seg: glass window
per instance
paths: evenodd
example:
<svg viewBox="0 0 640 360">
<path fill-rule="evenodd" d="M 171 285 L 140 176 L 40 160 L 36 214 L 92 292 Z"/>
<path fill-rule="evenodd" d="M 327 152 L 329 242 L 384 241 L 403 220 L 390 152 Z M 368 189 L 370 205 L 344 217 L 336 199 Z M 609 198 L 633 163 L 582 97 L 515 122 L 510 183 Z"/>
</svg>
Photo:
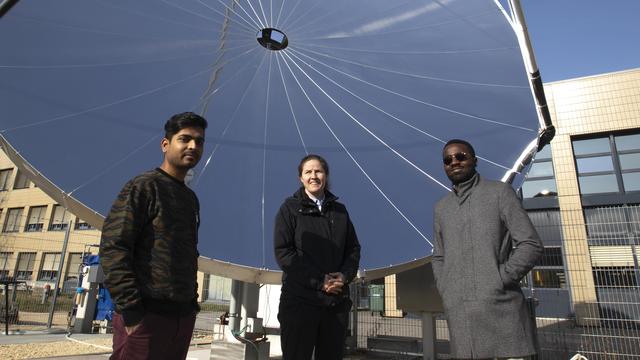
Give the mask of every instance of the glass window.
<svg viewBox="0 0 640 360">
<path fill-rule="evenodd" d="M 582 194 L 606 193 L 609 192 L 618 192 L 619 190 L 615 174 L 610 174 L 608 175 L 586 176 L 580 176 L 579 179 L 580 189 Z"/>
<path fill-rule="evenodd" d="M 545 179 L 543 180 L 528 180 L 523 183 L 522 187 L 523 197 L 526 198 L 531 198 L 545 196 L 557 196 L 557 189 L 555 179 Z"/>
<path fill-rule="evenodd" d="M 36 207 L 31 207 L 29 213 L 29 217 L 25 229 L 25 231 L 29 232 L 42 231 L 44 223 L 45 216 L 47 208 L 47 206 L 34 206 Z"/>
<path fill-rule="evenodd" d="M 640 205 L 632 205 L 628 207 L 628 214 L 632 231 L 638 239 L 639 236 L 640 238 Z"/>
<path fill-rule="evenodd" d="M 37 280 L 46 281 L 55 280 L 57 277 L 57 270 L 60 263 L 61 255 L 60 253 L 44 253 L 43 256 L 41 270 Z"/>
<path fill-rule="evenodd" d="M 532 178 L 537 177 L 549 177 L 554 176 L 553 163 L 548 161 L 543 162 L 534 162 L 532 166 L 527 175 L 527 176 Z"/>
<path fill-rule="evenodd" d="M 209 283 L 207 289 L 208 295 L 207 299 L 217 301 L 226 301 L 230 299 L 231 287 L 231 283 L 230 279 L 214 275 L 209 275 Z"/>
<path fill-rule="evenodd" d="M 49 228 L 50 231 L 64 231 L 68 226 L 69 221 L 71 221 L 74 216 L 63 207 L 59 205 L 55 205 L 54 208 L 53 214 Z"/>
<path fill-rule="evenodd" d="M 12 169 L 2 169 L 4 170 L 0 170 L 0 191 L 3 191 L 8 189 L 8 184 L 9 182 Z"/>
<path fill-rule="evenodd" d="M 31 185 L 28 179 L 22 172 L 18 171 L 16 177 L 14 184 L 14 189 L 20 189 L 27 188 Z"/>
<path fill-rule="evenodd" d="M 67 270 L 65 280 L 71 278 L 75 278 L 75 279 L 79 278 L 80 268 L 82 261 L 82 253 L 69 253 L 67 263 Z"/>
<path fill-rule="evenodd" d="M 18 256 L 18 264 L 16 270 L 15 278 L 18 280 L 31 280 L 31 276 L 32 276 L 36 253 L 20 253 Z"/>
<path fill-rule="evenodd" d="M 565 288 L 566 283 L 565 274 L 563 269 L 533 269 L 532 272 L 533 288 Z"/>
<path fill-rule="evenodd" d="M 632 267 L 594 267 L 593 270 L 595 285 L 601 287 L 614 287 L 618 288 L 631 287 L 637 287 L 636 272 Z"/>
<path fill-rule="evenodd" d="M 552 266 L 557 267 L 562 267 L 563 263 L 562 252 L 560 247 L 545 247 L 543 255 L 536 265 L 537 266 L 543 266 L 548 267 Z"/>
<path fill-rule="evenodd" d="M 587 173 L 599 172 L 612 171 L 614 170 L 612 158 L 608 154 L 608 156 L 593 157 L 576 159 L 577 167 L 578 172 L 582 174 Z"/>
<path fill-rule="evenodd" d="M 20 224 L 22 219 L 23 208 L 13 208 L 8 210 L 5 221 L 5 226 L 4 224 L 3 232 L 7 233 L 10 232 L 18 232 L 20 228 Z"/>
<path fill-rule="evenodd" d="M 577 140 L 573 141 L 574 155 L 582 155 L 600 153 L 610 153 L 611 151 L 610 145 L 608 136 L 607 137 L 601 138 L 582 140 Z"/>
<path fill-rule="evenodd" d="M 632 230 L 630 226 L 633 221 L 633 207 L 615 206 L 611 207 L 584 208 L 585 221 L 588 239 L 590 245 L 625 245 L 629 244 Z M 631 218 L 631 224 L 629 221 Z"/>
<path fill-rule="evenodd" d="M 634 153 L 630 154 L 620 154 L 619 156 L 621 168 L 623 170 L 636 169 L 640 169 L 640 153 Z"/>
<path fill-rule="evenodd" d="M 602 208 L 588 208 L 584 209 L 585 219 L 589 236 L 602 237 L 612 236 L 615 237 L 625 237 L 627 233 L 626 225 L 627 221 L 622 207 L 604 207 Z"/>
<path fill-rule="evenodd" d="M 640 191 L 640 172 L 636 172 L 632 173 L 626 173 L 622 174 L 625 191 Z"/>
<path fill-rule="evenodd" d="M 551 145 L 546 145 L 542 150 L 536 153 L 535 158 L 537 160 L 547 159 L 551 159 L 552 157 L 551 149 Z"/>
<path fill-rule="evenodd" d="M 78 218 L 75 226 L 75 230 L 94 230 L 95 228 L 88 223 L 83 220 Z"/>
<path fill-rule="evenodd" d="M 563 240 L 560 212 L 557 210 L 545 210 L 543 211 L 529 211 L 527 212 L 535 228 L 545 245 L 558 245 L 562 244 L 562 238 Z"/>
<path fill-rule="evenodd" d="M 630 135 L 608 135 L 597 139 L 573 140 L 573 147 L 576 158 L 576 166 L 579 176 L 580 189 L 582 194 L 610 193 L 619 193 L 625 191 L 640 191 L 640 134 L 632 134 Z M 614 143 L 617 153 L 611 154 Z"/>
<path fill-rule="evenodd" d="M 618 151 L 640 150 L 640 134 L 633 134 L 631 135 L 625 135 L 615 136 L 616 147 Z"/>
<path fill-rule="evenodd" d="M 9 252 L 0 252 L 0 279 L 9 277 L 9 272 L 10 268 L 9 263 L 9 259 L 13 253 Z"/>
</svg>

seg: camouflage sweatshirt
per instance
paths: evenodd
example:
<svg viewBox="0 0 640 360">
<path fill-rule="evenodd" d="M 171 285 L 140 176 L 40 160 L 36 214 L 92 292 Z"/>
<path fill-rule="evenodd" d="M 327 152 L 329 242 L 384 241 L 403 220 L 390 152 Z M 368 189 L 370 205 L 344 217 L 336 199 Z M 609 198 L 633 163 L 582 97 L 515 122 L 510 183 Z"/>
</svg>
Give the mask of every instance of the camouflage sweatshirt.
<svg viewBox="0 0 640 360">
<path fill-rule="evenodd" d="M 199 222 L 199 203 L 195 193 L 183 183 L 158 168 L 144 173 L 130 180 L 122 189 L 104 222 L 100 250 L 100 260 L 105 276 L 104 282 L 116 305 L 116 311 L 121 313 L 127 326 L 137 324 L 147 311 L 167 314 L 186 315 L 198 310 L 197 299 L 197 233 Z"/>
</svg>

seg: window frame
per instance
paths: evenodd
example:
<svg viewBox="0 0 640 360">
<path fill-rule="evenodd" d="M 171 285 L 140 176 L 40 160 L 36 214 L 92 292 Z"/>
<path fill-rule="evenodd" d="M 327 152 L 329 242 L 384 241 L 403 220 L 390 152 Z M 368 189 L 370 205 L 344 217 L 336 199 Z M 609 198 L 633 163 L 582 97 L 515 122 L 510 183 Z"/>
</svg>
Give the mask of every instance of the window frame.
<svg viewBox="0 0 640 360">
<path fill-rule="evenodd" d="M 56 281 L 58 278 L 58 269 L 61 259 L 61 253 L 48 252 L 42 254 L 40 266 L 37 279 L 39 281 Z M 45 269 L 45 266 L 48 266 L 47 261 L 47 257 L 53 256 L 52 264 L 51 265 L 51 269 Z"/>
<path fill-rule="evenodd" d="M 14 278 L 17 280 L 23 280 L 30 281 L 33 275 L 33 271 L 35 264 L 35 260 L 37 253 L 33 252 L 20 252 L 17 257 L 15 270 L 14 273 Z M 27 260 L 27 265 L 25 270 L 21 270 L 21 262 L 25 255 L 30 257 Z M 28 273 L 28 277 L 24 275 Z"/>
<path fill-rule="evenodd" d="M 567 279 L 566 272 L 563 267 L 539 267 L 537 266 L 532 269 L 531 274 L 531 282 L 530 286 L 534 289 L 567 289 Z M 560 275 L 557 280 L 548 285 L 543 285 L 545 284 L 538 282 L 541 280 L 537 278 L 536 274 L 542 274 L 545 273 L 554 273 L 554 275 Z"/>
<path fill-rule="evenodd" d="M 46 218 L 45 218 L 48 207 L 47 205 L 41 205 L 37 206 L 29 206 L 29 213 L 25 225 L 24 232 L 39 232 L 43 231 Z M 32 222 L 33 212 L 35 210 L 40 211 L 39 217 L 37 218 L 37 222 Z"/>
<path fill-rule="evenodd" d="M 608 267 L 593 267 L 594 286 L 598 289 L 637 289 L 639 282 L 637 271 L 634 267 L 606 266 Z M 619 279 L 623 279 L 624 284 L 617 283 Z M 615 276 L 617 275 L 623 275 L 621 276 Z"/>
<path fill-rule="evenodd" d="M 14 208 L 8 208 L 6 214 L 2 232 L 5 233 L 15 233 L 20 231 L 20 226 L 24 210 L 24 207 L 18 207 Z M 12 217 L 12 212 L 19 211 L 18 214 Z M 12 218 L 13 222 L 11 228 L 9 228 L 10 223 L 9 223 Z"/>
<path fill-rule="evenodd" d="M 13 254 L 13 252 L 3 251 L 1 252 L 0 253 L 0 279 L 4 278 L 8 278 L 11 270 L 9 266 L 9 261 L 10 261 Z"/>
<path fill-rule="evenodd" d="M 548 151 L 542 150 L 534 159 L 531 165 L 532 168 L 538 164 L 545 164 L 550 163 L 551 165 L 552 175 L 535 176 L 531 176 L 529 171 L 521 187 L 521 193 L 523 199 L 537 199 L 541 197 L 548 198 L 557 198 L 557 184 L 555 176 L 555 169 L 553 164 L 553 160 L 551 152 L 551 145 L 546 145 L 549 149 Z M 554 187 L 553 191 L 548 195 L 544 195 L 540 192 L 530 197 L 526 197 L 524 190 L 528 183 L 530 184 L 539 181 L 547 181 L 549 180 L 553 181 Z"/>
<path fill-rule="evenodd" d="M 69 211 L 59 204 L 55 204 L 53 209 L 52 214 L 48 228 L 49 231 L 65 231 L 68 227 L 68 221 L 72 220 L 73 216 Z M 57 213 L 60 208 L 63 213 L 59 221 L 58 218 Z"/>
<path fill-rule="evenodd" d="M 25 189 L 30 188 L 31 184 L 31 182 L 29 178 L 22 171 L 18 170 L 17 169 L 16 174 L 14 181 L 13 188 L 15 190 Z"/>
<path fill-rule="evenodd" d="M 582 208 L 587 238 L 588 246 L 615 246 L 640 245 L 640 232 L 633 227 L 633 218 L 639 210 L 640 204 L 624 204 L 622 205 L 613 204 L 604 206 L 590 206 Z M 590 221 L 596 218 L 601 218 L 606 217 L 603 222 L 597 222 Z M 606 225 L 606 229 L 602 231 L 597 231 L 599 225 Z M 619 219 L 611 220 L 611 215 L 622 217 Z M 596 236 L 601 233 L 613 235 L 610 236 Z M 612 229 L 611 224 L 618 226 L 616 229 Z M 612 230 L 620 230 L 619 234 Z M 618 212 L 618 214 L 611 214 L 614 212 Z"/>
<path fill-rule="evenodd" d="M 79 218 L 78 217 L 74 226 L 74 230 L 84 231 L 89 230 L 96 230 L 96 228 L 91 225 L 87 222 Z"/>
<path fill-rule="evenodd" d="M 68 252 L 65 260 L 66 264 L 65 281 L 69 280 L 71 278 L 78 279 L 80 267 L 81 267 L 83 262 L 82 259 L 83 253 L 75 252 L 70 252 L 69 254 Z M 74 261 L 76 257 L 78 261 Z"/>
<path fill-rule="evenodd" d="M 13 170 L 13 168 L 6 168 L 4 169 L 0 169 L 0 191 L 7 191 L 10 189 L 9 185 L 11 177 Z M 4 180 L 3 178 L 4 175 Z"/>
<path fill-rule="evenodd" d="M 640 134 L 637 131 L 633 132 L 616 132 L 603 134 L 591 135 L 587 137 L 577 136 L 571 138 L 572 150 L 578 183 L 581 196 L 631 194 L 640 193 L 640 190 L 626 190 L 623 174 L 640 174 L 640 168 L 622 169 L 621 159 L 621 155 L 640 154 L 640 147 L 633 149 L 618 150 L 616 139 L 623 136 Z M 588 193 L 583 192 L 583 185 L 580 180 L 594 176 L 602 176 L 604 175 L 612 175 L 616 178 L 617 191 L 588 192 Z M 596 171 L 580 172 L 578 166 L 578 161 L 582 159 L 587 159 L 601 157 L 610 156 L 614 169 L 605 171 Z M 576 154 L 576 142 L 593 140 L 594 139 L 607 139 L 609 147 L 609 152 L 597 152 Z"/>
</svg>

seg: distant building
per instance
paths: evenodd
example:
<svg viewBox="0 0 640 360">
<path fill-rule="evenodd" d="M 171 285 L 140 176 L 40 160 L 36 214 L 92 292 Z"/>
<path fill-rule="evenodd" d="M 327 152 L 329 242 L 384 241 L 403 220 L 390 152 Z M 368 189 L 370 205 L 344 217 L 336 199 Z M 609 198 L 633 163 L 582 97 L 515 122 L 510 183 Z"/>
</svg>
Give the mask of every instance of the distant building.
<svg viewBox="0 0 640 360">
<path fill-rule="evenodd" d="M 549 83 L 544 86 L 552 118 L 557 131 L 554 140 L 538 154 L 522 188 L 523 202 L 545 245 L 544 258 L 527 277 L 525 284 L 540 301 L 538 316 L 567 318 L 574 315 L 579 323 L 601 318 L 640 319 L 640 302 L 638 256 L 640 234 L 640 69 L 624 71 Z"/>
<path fill-rule="evenodd" d="M 77 279 L 83 253 L 97 253 L 100 240 L 100 232 L 81 219 L 68 212 L 32 183 L 27 175 L 19 170 L 9 159 L 4 152 L 0 150 L 0 277 L 14 277 L 18 280 L 26 281 L 29 285 L 38 287 L 53 283 L 58 278 L 62 287 L 64 281 Z M 58 276 L 58 269 L 62 258 L 61 251 L 64 237 L 71 221 L 71 226 L 68 246 L 62 269 L 62 276 Z"/>
<path fill-rule="evenodd" d="M 52 288 L 56 280 L 60 281 L 59 286 L 67 291 L 74 291 L 81 264 L 82 254 L 98 254 L 101 232 L 57 203 L 29 179 L 28 174 L 21 172 L 0 147 L 0 278 L 10 277 L 27 282 L 30 287 L 43 287 L 48 283 Z M 230 280 L 199 272 L 198 277 L 200 301 L 226 302 L 229 300 Z M 71 225 L 67 250 L 62 266 L 62 276 L 58 276 L 58 270 L 62 257 L 62 245 L 71 220 Z"/>
</svg>

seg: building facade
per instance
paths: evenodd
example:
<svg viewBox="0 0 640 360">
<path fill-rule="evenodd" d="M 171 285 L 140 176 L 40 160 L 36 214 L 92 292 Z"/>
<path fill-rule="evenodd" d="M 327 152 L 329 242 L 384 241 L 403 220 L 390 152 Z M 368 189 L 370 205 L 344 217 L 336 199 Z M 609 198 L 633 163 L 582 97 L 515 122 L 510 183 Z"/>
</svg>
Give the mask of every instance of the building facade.
<svg viewBox="0 0 640 360">
<path fill-rule="evenodd" d="M 562 318 L 574 317 L 579 324 L 595 323 L 606 319 L 633 324 L 640 319 L 640 289 L 637 246 L 640 240 L 640 68 L 624 71 L 549 83 L 544 86 L 556 134 L 554 140 L 538 154 L 521 189 L 524 204 L 545 245 L 544 257 L 528 276 L 524 284 L 540 301 L 538 316 Z"/>
<path fill-rule="evenodd" d="M 57 203 L 29 179 L 7 156 L 0 147 L 0 279 L 13 278 L 26 283 L 29 288 L 42 288 L 48 285 L 53 289 L 56 279 L 64 292 L 74 292 L 76 287 L 83 255 L 90 254 L 98 254 L 101 232 Z M 200 301 L 229 302 L 230 280 L 213 275 L 198 272 L 198 280 Z M 62 254 L 64 239 L 69 232 L 66 253 Z M 57 275 L 62 261 L 61 276 Z"/>
<path fill-rule="evenodd" d="M 12 278 L 26 282 L 29 287 L 42 287 L 47 284 L 53 287 L 54 282 L 58 279 L 62 288 L 68 281 L 68 286 L 76 287 L 73 279 L 77 280 L 83 254 L 97 253 L 100 241 L 100 232 L 86 222 L 72 214 L 56 203 L 32 182 L 27 175 L 18 169 L 10 160 L 3 151 L 0 151 L 0 278 Z M 67 250 L 63 257 L 62 250 L 65 237 L 69 231 Z M 62 275 L 58 273 L 62 261 Z"/>
</svg>

